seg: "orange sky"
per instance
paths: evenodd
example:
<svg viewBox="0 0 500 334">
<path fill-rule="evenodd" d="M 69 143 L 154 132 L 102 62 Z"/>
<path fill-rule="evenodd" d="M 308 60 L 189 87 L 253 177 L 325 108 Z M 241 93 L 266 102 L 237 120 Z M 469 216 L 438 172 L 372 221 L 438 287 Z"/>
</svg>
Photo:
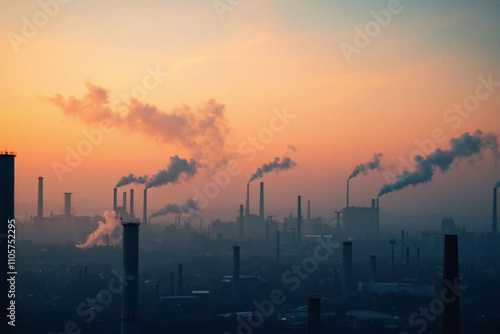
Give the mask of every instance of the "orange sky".
<svg viewBox="0 0 500 334">
<path fill-rule="evenodd" d="M 112 189 L 119 178 L 130 173 L 151 175 L 165 167 L 173 154 L 188 159 L 197 157 L 195 150 L 173 141 L 156 139 L 144 132 L 115 128 L 90 147 L 89 154 L 59 180 L 54 170 L 54 162 L 64 164 L 69 149 L 76 149 L 97 126 L 66 115 L 48 99 L 60 94 L 64 99 L 74 96 L 80 98 L 87 93 L 86 81 L 108 90 L 111 104 L 130 101 L 122 97 L 140 89 L 152 69 L 158 68 L 164 74 L 156 81 L 148 79 L 140 101 L 166 113 L 183 106 L 196 110 L 211 98 L 224 106 L 225 116 L 232 130 L 225 139 L 225 150 L 242 168 L 202 212 L 202 217 L 232 219 L 245 199 L 245 185 L 250 175 L 261 165 L 287 153 L 299 165 L 294 169 L 265 175 L 267 210 L 283 215 L 295 210 L 297 194 L 312 202 L 313 215 L 330 216 L 345 204 L 345 180 L 357 164 L 369 161 L 375 152 L 383 153 L 382 166 L 396 172 L 400 161 L 418 148 L 414 142 L 432 138 L 433 130 L 440 128 L 447 139 L 436 146 L 446 149 L 450 138 L 478 129 L 499 134 L 500 87 L 495 88 L 467 118 L 443 119 L 446 111 L 475 93 L 480 76 L 500 82 L 498 28 L 499 4 L 483 3 L 472 6 L 465 1 L 446 1 L 433 7 L 402 0 L 400 13 L 392 15 L 391 22 L 348 62 L 338 45 L 344 42 L 355 46 L 356 28 L 375 21 L 371 11 L 386 10 L 387 1 L 316 4 L 297 1 L 245 2 L 220 17 L 209 1 L 194 1 L 184 4 L 137 3 L 129 1 L 70 3 L 58 8 L 30 39 L 23 37 L 23 24 L 43 10 L 37 2 L 0 4 L 0 31 L 7 37 L 1 40 L 0 113 L 0 144 L 19 153 L 16 162 L 16 215 L 35 215 L 37 176 L 45 178 L 45 213 L 62 211 L 63 192 L 72 192 L 76 214 L 101 214 L 112 205 Z M 385 212 L 429 212 L 439 214 L 489 214 L 491 188 L 500 178 L 500 170 L 489 153 L 473 167 L 463 163 L 444 174 L 437 172 L 433 181 L 386 195 L 382 199 Z M 167 203 L 183 203 L 211 180 L 208 172 L 214 165 L 209 165 L 190 181 L 150 190 L 151 210 L 158 209 Z M 277 109 L 296 116 L 249 162 L 238 151 L 239 144 L 269 127 Z M 367 205 L 386 181 L 383 172 L 375 171 L 352 181 L 352 205 Z M 252 210 L 257 211 L 258 180 L 252 184 Z M 28 42 L 13 47 L 12 33 Z M 205 148 L 205 160 L 217 155 Z M 288 144 L 297 147 L 296 154 L 287 150 Z M 140 195 L 142 186 L 133 186 Z"/>
</svg>

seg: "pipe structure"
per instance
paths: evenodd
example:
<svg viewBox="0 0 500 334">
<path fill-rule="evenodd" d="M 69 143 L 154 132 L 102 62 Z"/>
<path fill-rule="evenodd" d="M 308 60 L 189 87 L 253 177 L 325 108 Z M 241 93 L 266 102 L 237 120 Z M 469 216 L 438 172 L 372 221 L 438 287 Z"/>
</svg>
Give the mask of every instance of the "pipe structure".
<svg viewBox="0 0 500 334">
<path fill-rule="evenodd" d="M 308 327 L 307 334 L 321 334 L 321 297 L 317 296 L 312 296 L 308 298 Z"/>
<path fill-rule="evenodd" d="M 261 220 L 264 220 L 264 182 L 260 182 L 260 199 L 259 212 L 259 216 Z"/>
<path fill-rule="evenodd" d="M 147 189 L 144 189 L 143 202 L 143 224 L 147 225 Z"/>
<path fill-rule="evenodd" d="M 342 273 L 342 294 L 344 299 L 349 298 L 352 294 L 352 241 L 343 241 L 343 260 L 342 264 L 343 268 Z"/>
<path fill-rule="evenodd" d="M 41 220 L 43 217 L 43 177 L 38 177 L 38 213 L 37 217 Z"/>
<path fill-rule="evenodd" d="M 346 199 L 346 207 L 349 207 L 349 180 L 347 180 L 347 184 Z"/>
<path fill-rule="evenodd" d="M 447 234 L 444 239 L 443 277 L 443 292 L 447 291 L 447 294 L 443 293 L 441 294 L 443 309 L 441 326 L 442 324 L 441 333 L 444 334 L 456 334 L 460 333 L 460 308 L 459 291 L 450 291 L 458 289 L 459 285 L 458 254 L 458 236 Z M 453 299 L 449 296 L 453 294 Z"/>
<path fill-rule="evenodd" d="M 117 189 L 116 186 L 113 190 L 113 211 L 115 211 L 116 213 L 117 205 Z"/>
<path fill-rule="evenodd" d="M 66 224 L 69 224 L 71 219 L 71 194 L 73 193 L 64 193 L 64 200 L 65 204 L 64 211 L 64 219 Z"/>
<path fill-rule="evenodd" d="M 233 267 L 232 288 L 232 301 L 235 303 L 239 301 L 239 292 L 240 270 L 240 247 L 238 246 L 234 246 L 233 249 Z"/>
<path fill-rule="evenodd" d="M 123 277 L 127 277 L 127 284 L 123 284 L 122 297 L 121 334 L 139 334 L 138 327 L 139 312 L 138 301 L 138 273 L 139 243 L 139 221 L 129 222 L 122 221 L 123 231 Z"/>
<path fill-rule="evenodd" d="M 130 189 L 130 214 L 133 218 L 134 216 L 134 189 Z"/>
<path fill-rule="evenodd" d="M 302 224 L 301 203 L 301 197 L 299 194 L 298 198 L 297 217 L 297 241 L 300 245 L 301 242 L 302 230 L 301 226 Z"/>
<path fill-rule="evenodd" d="M 310 200 L 308 200 L 307 213 L 307 221 L 309 222 L 311 219 L 311 204 Z"/>
<path fill-rule="evenodd" d="M 246 202 L 245 215 L 249 215 L 250 214 L 249 207 L 249 183 L 247 183 L 247 193 Z"/>
<path fill-rule="evenodd" d="M 239 214 L 239 239 L 242 240 L 243 240 L 244 236 L 244 220 L 243 215 L 244 213 L 243 204 L 240 205 Z"/>
</svg>

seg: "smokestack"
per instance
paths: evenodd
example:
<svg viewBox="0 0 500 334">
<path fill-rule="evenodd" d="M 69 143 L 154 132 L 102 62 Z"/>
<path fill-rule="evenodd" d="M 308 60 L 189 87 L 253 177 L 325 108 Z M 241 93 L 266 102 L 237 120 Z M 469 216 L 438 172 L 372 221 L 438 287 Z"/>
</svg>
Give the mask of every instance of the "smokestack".
<svg viewBox="0 0 500 334">
<path fill-rule="evenodd" d="M 139 316 L 138 297 L 138 269 L 139 247 L 139 228 L 140 222 L 128 222 L 122 221 L 123 231 L 123 277 L 127 277 L 129 279 L 126 285 L 124 284 L 122 292 L 122 304 L 121 327 L 121 334 L 138 334 L 138 320 Z"/>
<path fill-rule="evenodd" d="M 406 274 L 408 278 L 410 275 L 410 247 L 406 247 Z"/>
<path fill-rule="evenodd" d="M 349 207 L 349 180 L 347 180 L 347 184 L 346 199 L 346 207 Z"/>
<path fill-rule="evenodd" d="M 243 240 L 244 236 L 244 232 L 243 217 L 243 212 L 244 212 L 243 208 L 243 204 L 240 205 L 239 214 L 240 214 L 239 219 L 239 239 L 242 240 Z"/>
<path fill-rule="evenodd" d="M 375 283 L 376 281 L 376 257 L 375 255 L 371 255 L 370 258 L 370 268 L 369 283 Z"/>
<path fill-rule="evenodd" d="M 123 192 L 123 209 L 125 213 L 127 210 L 127 192 Z"/>
<path fill-rule="evenodd" d="M 178 295 L 183 295 L 183 265 L 184 264 L 180 263 L 178 265 Z"/>
<path fill-rule="evenodd" d="M 71 194 L 73 193 L 64 193 L 64 199 L 65 203 L 64 212 L 65 223 L 67 224 L 70 222 L 71 214 Z"/>
<path fill-rule="evenodd" d="M 38 215 L 37 217 L 41 220 L 43 217 L 43 177 L 39 177 L 38 180 Z"/>
<path fill-rule="evenodd" d="M 497 190 L 496 186 L 493 190 L 493 209 L 492 228 L 492 234 L 495 235 L 497 234 Z"/>
<path fill-rule="evenodd" d="M 117 189 L 116 186 L 113 190 L 113 211 L 115 211 L 116 213 L 117 203 Z"/>
<path fill-rule="evenodd" d="M 266 242 L 269 242 L 269 223 L 271 218 L 272 217 L 268 216 L 266 221 L 265 232 L 266 238 Z"/>
<path fill-rule="evenodd" d="M 233 249 L 233 267 L 232 288 L 232 301 L 234 302 L 238 302 L 239 300 L 239 292 L 240 270 L 240 247 L 238 246 L 234 246 Z"/>
<path fill-rule="evenodd" d="M 259 216 L 261 220 L 264 220 L 264 183 L 262 182 L 260 182 L 260 199 L 259 212 Z"/>
<path fill-rule="evenodd" d="M 133 218 L 134 216 L 134 190 L 132 189 L 130 189 L 130 214 Z"/>
<path fill-rule="evenodd" d="M 343 264 L 342 277 L 342 293 L 344 300 L 350 297 L 352 293 L 352 241 L 343 241 L 343 261 L 342 266 Z"/>
<path fill-rule="evenodd" d="M 144 189 L 143 202 L 143 224 L 147 225 L 147 189 Z"/>
<path fill-rule="evenodd" d="M 312 296 L 308 298 L 308 329 L 307 334 L 321 334 L 321 298 L 318 296 Z"/>
<path fill-rule="evenodd" d="M 170 272 L 170 295 L 173 296 L 175 295 L 175 272 Z"/>
<path fill-rule="evenodd" d="M 379 209 L 380 211 L 379 206 L 379 199 L 377 196 L 376 203 L 376 222 L 377 234 L 379 231 Z"/>
<path fill-rule="evenodd" d="M 444 309 L 442 315 L 442 334 L 455 334 L 460 333 L 460 307 L 459 294 L 457 290 L 459 286 L 458 252 L 458 239 L 457 235 L 445 235 L 444 244 L 443 275 L 443 291 L 447 292 L 446 296 L 444 293 L 441 295 L 443 303 L 442 304 Z"/>
<path fill-rule="evenodd" d="M 246 202 L 245 215 L 249 215 L 250 214 L 249 209 L 249 183 L 247 183 L 247 195 Z"/>
<path fill-rule="evenodd" d="M 297 218 L 297 240 L 300 245 L 301 242 L 301 226 L 302 222 L 301 205 L 301 197 L 299 194 L 298 199 Z"/>
<path fill-rule="evenodd" d="M 311 211 L 310 200 L 308 200 L 307 215 L 307 221 L 309 222 L 311 218 Z"/>
<path fill-rule="evenodd" d="M 280 262 L 280 230 L 276 231 L 276 259 L 278 265 Z"/>
</svg>

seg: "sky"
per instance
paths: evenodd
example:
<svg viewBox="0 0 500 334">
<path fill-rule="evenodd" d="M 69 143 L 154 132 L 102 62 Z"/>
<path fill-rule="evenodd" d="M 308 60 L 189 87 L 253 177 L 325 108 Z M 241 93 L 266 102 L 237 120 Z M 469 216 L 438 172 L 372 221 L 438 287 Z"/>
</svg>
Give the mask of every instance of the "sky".
<svg viewBox="0 0 500 334">
<path fill-rule="evenodd" d="M 250 211 L 258 213 L 258 181 L 265 181 L 267 213 L 281 216 L 296 212 L 297 195 L 311 201 L 312 215 L 330 217 L 345 205 L 345 182 L 356 166 L 371 160 L 375 153 L 383 153 L 379 168 L 351 179 L 351 205 L 368 206 L 385 183 L 391 182 L 404 170 L 415 171 L 414 157 L 450 148 L 449 140 L 480 129 L 483 134 L 500 134 L 500 34 L 500 1 L 338 1 L 258 0 L 116 1 L 21 1 L 7 0 L 0 2 L 0 92 L 0 148 L 16 152 L 16 216 L 36 215 L 37 177 L 44 177 L 45 215 L 62 213 L 64 191 L 73 193 L 73 211 L 78 215 L 102 214 L 111 209 L 113 188 L 120 178 L 129 174 L 151 176 L 167 166 L 172 156 L 200 163 L 196 174 L 148 191 L 150 213 L 169 204 L 181 204 L 201 193 L 205 198 L 200 216 L 206 221 L 217 218 L 234 221 L 240 204 L 245 204 L 246 183 L 261 165 L 288 157 L 297 165 L 290 169 L 265 174 L 251 183 Z M 500 169 L 492 152 L 486 150 L 472 161 L 460 158 L 445 170 L 437 168 L 431 181 L 385 194 L 380 198 L 381 214 L 491 215 L 491 190 L 500 177 Z M 119 188 L 121 192 L 136 189 L 136 212 L 142 212 L 142 185 L 135 184 Z"/>
</svg>

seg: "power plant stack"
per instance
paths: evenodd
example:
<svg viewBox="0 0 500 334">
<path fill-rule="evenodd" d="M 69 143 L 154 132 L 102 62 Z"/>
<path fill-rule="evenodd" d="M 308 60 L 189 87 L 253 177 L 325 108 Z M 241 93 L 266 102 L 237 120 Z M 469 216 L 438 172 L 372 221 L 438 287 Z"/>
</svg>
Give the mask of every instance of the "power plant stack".
<svg viewBox="0 0 500 334">
<path fill-rule="evenodd" d="M 347 180 L 347 184 L 346 197 L 346 208 L 350 207 L 349 206 L 349 180 Z"/>
<path fill-rule="evenodd" d="M 240 247 L 238 246 L 234 246 L 233 249 L 233 266 L 232 287 L 232 301 L 235 303 L 239 301 L 239 292 L 240 270 Z"/>
<path fill-rule="evenodd" d="M 250 213 L 249 208 L 249 183 L 247 183 L 247 195 L 246 202 L 245 215 L 247 215 L 247 217 Z"/>
<path fill-rule="evenodd" d="M 132 189 L 130 189 L 130 216 L 135 217 L 134 212 L 134 190 Z"/>
<path fill-rule="evenodd" d="M 1 306 L 4 314 L 8 313 L 5 311 L 10 306 L 7 291 L 7 277 L 8 255 L 8 244 L 7 240 L 8 230 L 8 222 L 14 218 L 14 193 L 15 189 L 14 185 L 15 177 L 15 161 L 16 153 L 4 151 L 0 153 L 0 221 L 2 222 L 0 225 L 0 248 L 2 256 L 1 255 L 0 263 L 2 270 L 0 270 L 0 278 L 5 289 L 2 293 L 1 302 Z M 9 327 L 11 331 L 13 327 L 7 325 L 8 318 L 3 320 L 2 328 Z M 3 333 L 9 333 L 7 330 Z"/>
<path fill-rule="evenodd" d="M 342 277 L 342 293 L 344 300 L 348 298 L 352 295 L 352 241 L 343 241 L 343 261 L 342 266 L 343 264 Z"/>
<path fill-rule="evenodd" d="M 43 177 L 39 177 L 38 180 L 38 211 L 37 218 L 40 223 L 42 222 L 43 218 Z"/>
<path fill-rule="evenodd" d="M 259 212 L 259 216 L 261 220 L 264 220 L 264 183 L 262 182 L 260 182 L 260 199 Z"/>
<path fill-rule="evenodd" d="M 116 213 L 117 207 L 117 189 L 116 186 L 113 190 L 113 211 L 115 211 Z"/>
<path fill-rule="evenodd" d="M 67 226 L 70 224 L 71 220 L 71 194 L 73 193 L 64 193 L 64 200 L 65 204 L 64 209 L 64 221 Z"/>
<path fill-rule="evenodd" d="M 243 240 L 244 236 L 244 220 L 243 215 L 244 211 L 242 203 L 240 206 L 239 213 L 239 239 L 242 240 Z"/>
<path fill-rule="evenodd" d="M 446 296 L 442 293 L 442 298 L 447 298 L 447 300 L 443 300 L 442 304 L 444 309 L 442 315 L 442 334 L 456 334 L 460 333 L 460 303 L 458 291 L 453 292 L 451 289 L 457 289 L 459 285 L 458 254 L 458 235 L 445 234 L 444 245 L 443 274 L 443 290 L 448 292 Z M 449 295 L 454 294 L 453 298 Z"/>
<path fill-rule="evenodd" d="M 307 334 L 321 334 L 321 297 L 317 296 L 312 296 L 308 298 L 308 327 Z"/>
<path fill-rule="evenodd" d="M 139 330 L 138 321 L 139 317 L 138 300 L 138 277 L 139 237 L 139 221 L 128 222 L 122 221 L 123 231 L 123 276 L 127 277 L 128 283 L 124 284 L 122 296 L 121 334 L 138 334 Z"/>
<path fill-rule="evenodd" d="M 127 211 L 127 192 L 123 192 L 123 210 L 125 214 Z"/>
<path fill-rule="evenodd" d="M 307 221 L 310 222 L 311 218 L 311 205 L 310 200 L 308 200 L 307 213 Z"/>
<path fill-rule="evenodd" d="M 297 217 L 297 241 L 300 245 L 301 241 L 301 234 L 302 236 L 301 227 L 302 223 L 301 204 L 301 197 L 299 194 L 298 198 Z"/>
<path fill-rule="evenodd" d="M 147 189 L 144 189 L 143 204 L 143 224 L 147 224 Z"/>
</svg>

